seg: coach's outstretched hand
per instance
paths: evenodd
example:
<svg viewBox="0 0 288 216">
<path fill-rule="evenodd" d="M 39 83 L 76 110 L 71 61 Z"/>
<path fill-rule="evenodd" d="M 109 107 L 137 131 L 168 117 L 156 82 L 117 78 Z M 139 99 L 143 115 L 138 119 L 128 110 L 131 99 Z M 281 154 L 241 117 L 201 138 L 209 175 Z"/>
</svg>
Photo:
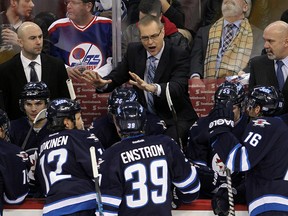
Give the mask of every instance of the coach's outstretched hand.
<svg viewBox="0 0 288 216">
<path fill-rule="evenodd" d="M 234 126 L 234 119 L 233 106 L 231 102 L 229 101 L 227 102 L 217 103 L 209 114 L 210 121 L 209 126 L 209 130 L 210 136 L 211 138 L 221 133 L 225 132 L 229 132 Z"/>
<path fill-rule="evenodd" d="M 111 80 L 106 80 L 102 79 L 102 78 L 97 72 L 90 70 L 85 70 L 83 73 L 83 74 L 82 78 L 88 82 L 92 85 L 97 88 L 101 88 L 105 86 L 105 85 L 110 83 L 113 81 Z"/>
</svg>

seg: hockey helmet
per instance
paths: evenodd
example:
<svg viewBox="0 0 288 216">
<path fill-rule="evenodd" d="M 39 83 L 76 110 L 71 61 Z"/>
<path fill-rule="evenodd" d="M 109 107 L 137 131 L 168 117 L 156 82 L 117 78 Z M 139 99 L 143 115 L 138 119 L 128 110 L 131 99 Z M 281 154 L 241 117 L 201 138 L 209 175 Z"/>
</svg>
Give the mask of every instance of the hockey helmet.
<svg viewBox="0 0 288 216">
<path fill-rule="evenodd" d="M 47 86 L 44 82 L 40 81 L 41 82 L 30 82 L 24 85 L 23 90 L 20 94 L 20 96 L 19 105 L 21 110 L 24 111 L 24 104 L 25 100 L 45 100 L 46 105 L 49 102 L 50 92 Z"/>
<path fill-rule="evenodd" d="M 215 104 L 228 101 L 231 101 L 233 105 L 240 105 L 240 107 L 242 107 L 245 97 L 245 92 L 244 88 L 242 84 L 238 82 L 230 82 L 226 81 L 220 85 L 219 86 L 214 95 Z"/>
<path fill-rule="evenodd" d="M 144 128 L 146 123 L 146 113 L 144 109 L 138 102 L 134 101 L 126 101 L 128 102 L 123 102 L 116 110 L 115 116 L 116 118 L 116 123 L 119 128 L 120 128 L 120 132 L 122 135 L 126 135 L 128 136 L 140 134 L 144 132 Z"/>
<path fill-rule="evenodd" d="M 255 108 L 258 104 L 261 108 L 261 112 L 263 116 L 271 116 L 275 115 L 280 114 L 284 106 L 284 99 L 282 93 L 277 89 L 273 86 L 255 86 L 250 92 L 247 99 L 246 106 L 247 109 L 250 109 Z"/>
<path fill-rule="evenodd" d="M 136 92 L 135 90 L 130 88 L 131 89 L 125 88 L 116 88 L 110 95 L 108 99 L 108 112 L 112 114 L 115 114 L 117 108 L 122 102 L 127 101 L 137 101 L 138 97 Z"/>
</svg>

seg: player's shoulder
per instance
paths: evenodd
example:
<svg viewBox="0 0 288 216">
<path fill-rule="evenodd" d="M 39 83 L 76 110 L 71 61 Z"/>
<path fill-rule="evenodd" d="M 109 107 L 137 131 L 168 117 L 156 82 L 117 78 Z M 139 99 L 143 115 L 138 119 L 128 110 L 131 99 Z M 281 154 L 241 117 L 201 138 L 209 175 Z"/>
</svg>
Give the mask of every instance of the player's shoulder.
<svg viewBox="0 0 288 216">
<path fill-rule="evenodd" d="M 4 157 L 2 156 L 7 157 L 12 154 L 13 155 L 14 155 L 21 152 L 21 148 L 18 146 L 9 142 L 3 141 L 5 140 L 0 140 L 0 154 L 2 157 Z"/>
<path fill-rule="evenodd" d="M 270 132 L 266 135 L 272 134 L 275 132 L 279 133 L 283 132 L 288 134 L 288 128 L 286 124 L 281 118 L 277 117 L 259 117 L 251 120 L 251 121 L 249 124 L 250 128 L 254 128 L 256 130 L 260 130 L 264 131 L 268 130 Z"/>
</svg>

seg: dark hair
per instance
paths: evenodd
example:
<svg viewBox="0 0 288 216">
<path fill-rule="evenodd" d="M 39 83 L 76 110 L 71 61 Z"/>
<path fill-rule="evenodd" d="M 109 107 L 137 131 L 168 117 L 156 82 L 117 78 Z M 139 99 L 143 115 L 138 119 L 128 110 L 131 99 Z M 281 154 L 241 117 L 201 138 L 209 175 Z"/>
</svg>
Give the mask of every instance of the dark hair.
<svg viewBox="0 0 288 216">
<path fill-rule="evenodd" d="M 140 13 L 141 12 L 145 14 L 150 14 L 151 16 L 151 13 L 156 13 L 158 17 L 160 17 L 162 9 L 162 6 L 160 0 L 141 0 L 138 7 Z"/>
<path fill-rule="evenodd" d="M 87 3 L 91 2 L 92 4 L 91 12 L 93 12 L 94 7 L 95 3 L 95 0 L 82 0 L 83 3 Z"/>
<path fill-rule="evenodd" d="M 288 23 L 288 9 L 284 11 L 281 16 L 280 20 L 285 22 Z"/>
</svg>

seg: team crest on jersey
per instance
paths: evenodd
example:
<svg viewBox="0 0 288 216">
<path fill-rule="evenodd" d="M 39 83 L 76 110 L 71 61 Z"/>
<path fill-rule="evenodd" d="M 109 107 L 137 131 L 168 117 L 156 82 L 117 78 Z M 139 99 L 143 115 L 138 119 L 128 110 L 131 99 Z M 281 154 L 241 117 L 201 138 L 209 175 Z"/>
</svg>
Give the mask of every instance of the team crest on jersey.
<svg viewBox="0 0 288 216">
<path fill-rule="evenodd" d="M 222 161 L 217 153 L 216 153 L 213 158 L 212 161 L 212 169 L 217 172 L 219 176 L 226 176 L 225 164 Z"/>
<path fill-rule="evenodd" d="M 252 120 L 254 124 L 252 125 L 255 126 L 265 127 L 265 125 L 272 125 L 268 122 L 266 121 L 268 120 L 262 119 L 255 119 L 257 120 Z"/>
<path fill-rule="evenodd" d="M 74 47 L 70 53 L 69 58 L 69 64 L 72 67 L 81 62 L 83 62 L 87 63 L 88 67 L 87 69 L 93 70 L 94 69 L 98 69 L 102 64 L 103 60 L 103 56 L 100 50 L 96 45 L 89 43 L 81 43 Z"/>
</svg>

